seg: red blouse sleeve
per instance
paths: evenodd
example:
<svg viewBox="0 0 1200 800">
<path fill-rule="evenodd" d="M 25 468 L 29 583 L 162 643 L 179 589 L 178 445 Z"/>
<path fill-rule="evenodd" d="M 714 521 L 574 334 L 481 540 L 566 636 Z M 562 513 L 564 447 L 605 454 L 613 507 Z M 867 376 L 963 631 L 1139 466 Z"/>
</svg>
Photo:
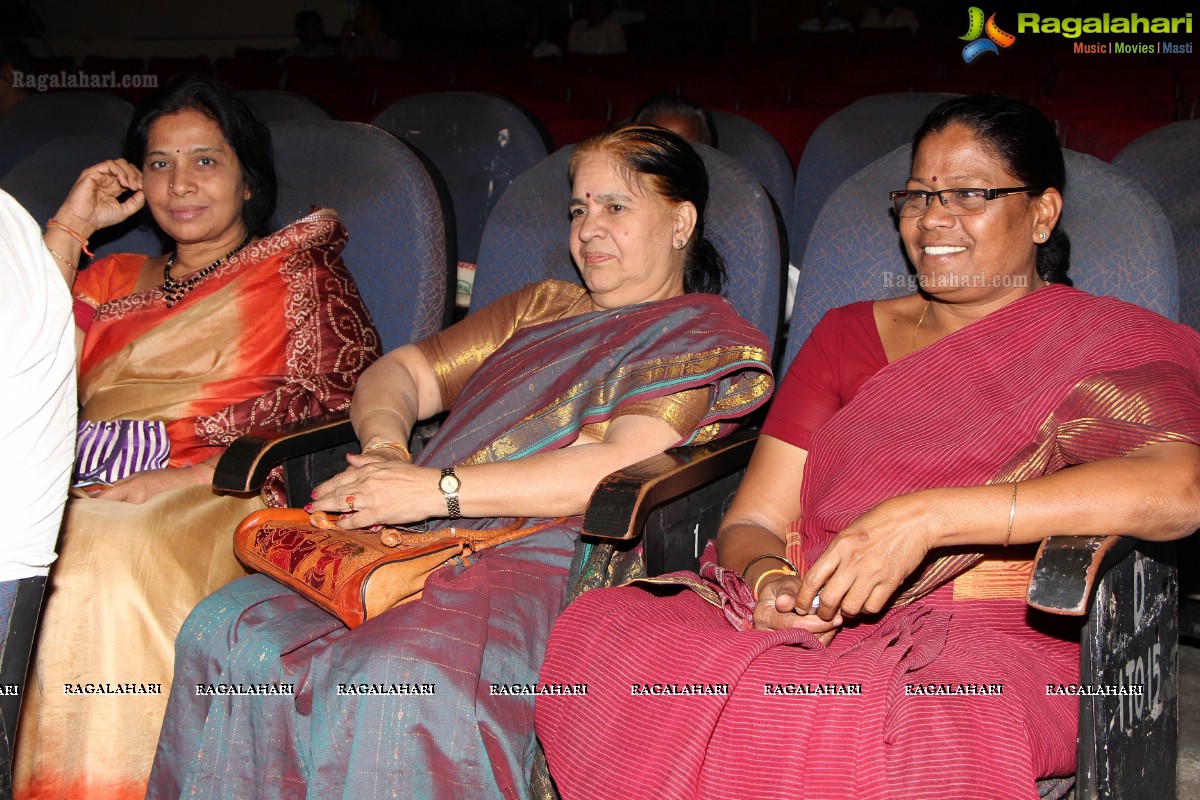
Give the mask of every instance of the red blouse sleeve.
<svg viewBox="0 0 1200 800">
<path fill-rule="evenodd" d="M 132 293 L 147 256 L 136 254 L 115 254 L 96 261 L 78 274 L 72 287 L 76 326 L 86 333 L 100 305 Z"/>
<path fill-rule="evenodd" d="M 874 321 L 873 301 L 863 301 L 828 311 L 811 333 L 787 371 L 776 392 L 761 432 L 807 450 L 814 433 L 852 398 L 863 384 L 888 362 Z"/>
</svg>

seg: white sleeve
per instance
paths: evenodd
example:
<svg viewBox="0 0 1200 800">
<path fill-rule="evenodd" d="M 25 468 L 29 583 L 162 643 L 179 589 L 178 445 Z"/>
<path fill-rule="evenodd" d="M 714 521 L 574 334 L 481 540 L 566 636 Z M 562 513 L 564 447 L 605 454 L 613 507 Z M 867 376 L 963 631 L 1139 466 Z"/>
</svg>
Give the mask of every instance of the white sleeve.
<svg viewBox="0 0 1200 800">
<path fill-rule="evenodd" d="M 6 523 L 0 531 L 0 582 L 46 574 L 55 552 L 75 451 L 77 401 L 76 397 L 74 328 L 71 297 L 59 270 L 44 244 L 39 226 L 11 196 L 0 191 L 0 448 L 0 504 L 5 509 Z"/>
</svg>

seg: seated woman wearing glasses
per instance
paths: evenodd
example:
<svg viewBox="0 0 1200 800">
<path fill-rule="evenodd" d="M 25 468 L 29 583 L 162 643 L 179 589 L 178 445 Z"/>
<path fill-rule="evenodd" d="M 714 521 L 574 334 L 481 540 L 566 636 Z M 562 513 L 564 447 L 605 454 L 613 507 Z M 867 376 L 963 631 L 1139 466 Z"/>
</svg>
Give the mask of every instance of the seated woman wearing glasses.
<svg viewBox="0 0 1200 800">
<path fill-rule="evenodd" d="M 1186 537 L 1200 523 L 1200 335 L 1141 308 L 1074 290 L 1066 277 L 1068 241 L 1057 225 L 1063 204 L 1064 160 L 1048 120 L 1027 104 L 994 95 L 949 100 L 931 112 L 916 135 L 908 189 L 893 194 L 900 232 L 921 289 L 911 296 L 835 309 L 818 325 L 782 381 L 749 469 L 692 590 L 657 594 L 635 587 L 589 591 L 555 625 L 541 677 L 546 683 L 588 683 L 587 701 L 539 697 L 536 727 L 563 798 L 612 796 L 732 798 L 1037 797 L 1036 780 L 1075 772 L 1077 697 L 1047 696 L 1046 685 L 1079 681 L 1079 628 L 1031 610 L 1023 600 L 1035 544 L 1051 535 L 1131 534 L 1153 540 Z M 708 694 L 664 697 L 662 687 L 718 686 Z"/>
</svg>

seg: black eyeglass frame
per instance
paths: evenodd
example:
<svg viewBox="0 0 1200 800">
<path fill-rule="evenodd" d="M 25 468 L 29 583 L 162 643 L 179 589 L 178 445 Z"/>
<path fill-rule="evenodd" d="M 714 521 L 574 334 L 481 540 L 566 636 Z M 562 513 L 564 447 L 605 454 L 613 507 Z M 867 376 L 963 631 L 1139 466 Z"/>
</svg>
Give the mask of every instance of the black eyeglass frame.
<svg viewBox="0 0 1200 800">
<path fill-rule="evenodd" d="M 909 218 L 921 217 L 928 212 L 932 198 L 936 196 L 947 213 L 953 216 L 969 216 L 981 214 L 986 210 L 986 201 L 1018 193 L 1042 193 L 1045 187 L 1033 186 L 1020 186 L 988 189 L 969 187 L 950 188 L 936 191 L 914 190 L 901 190 L 889 192 L 889 197 L 892 202 L 893 210 L 897 217 L 904 217 L 897 201 L 906 201 L 910 196 L 925 197 L 925 206 L 920 214 L 911 215 Z M 954 213 L 945 194 L 961 192 L 975 192 L 982 193 L 984 202 L 975 210 L 971 210 L 967 213 Z M 961 205 L 956 208 L 966 209 Z"/>
</svg>

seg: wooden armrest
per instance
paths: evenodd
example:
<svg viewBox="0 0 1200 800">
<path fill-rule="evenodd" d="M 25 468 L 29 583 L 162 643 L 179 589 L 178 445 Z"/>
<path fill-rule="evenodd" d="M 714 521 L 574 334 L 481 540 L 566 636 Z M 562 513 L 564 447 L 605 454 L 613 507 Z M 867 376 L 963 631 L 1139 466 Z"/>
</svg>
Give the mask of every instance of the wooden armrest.
<svg viewBox="0 0 1200 800">
<path fill-rule="evenodd" d="M 1136 543 L 1132 538 L 1117 536 L 1096 537 L 1054 536 L 1043 541 L 1036 556 L 1027 594 L 1027 602 L 1032 607 L 1052 613 L 1074 616 L 1087 615 L 1090 597 L 1103 573 L 1132 549 Z"/>
<path fill-rule="evenodd" d="M 706 444 L 673 448 L 609 475 L 598 484 L 589 501 L 582 525 L 582 534 L 613 539 L 631 539 L 639 534 L 653 508 L 745 467 L 748 462 L 757 438 L 756 431 L 741 430 L 726 438 Z"/>
<path fill-rule="evenodd" d="M 326 449 L 355 440 L 355 435 L 346 412 L 339 412 L 314 420 L 286 425 L 240 437 L 229 446 L 218 462 L 213 481 L 214 490 L 221 493 L 251 493 L 259 490 L 271 469 L 287 459 Z"/>
</svg>

